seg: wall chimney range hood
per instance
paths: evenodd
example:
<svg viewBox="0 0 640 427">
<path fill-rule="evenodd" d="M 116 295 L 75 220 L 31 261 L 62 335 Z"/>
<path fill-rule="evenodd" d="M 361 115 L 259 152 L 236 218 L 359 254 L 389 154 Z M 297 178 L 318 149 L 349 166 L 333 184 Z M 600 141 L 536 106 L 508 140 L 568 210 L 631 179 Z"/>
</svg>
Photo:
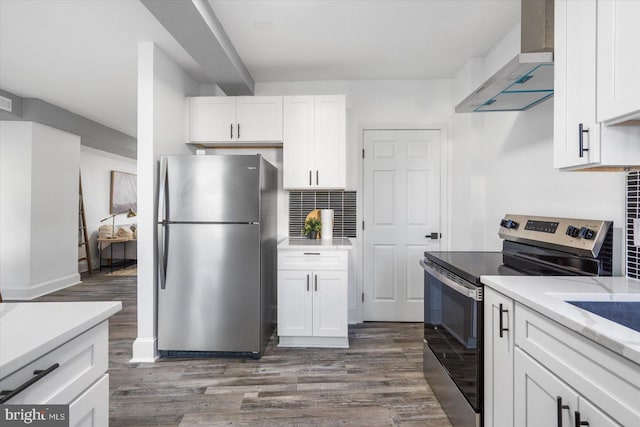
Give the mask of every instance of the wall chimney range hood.
<svg viewBox="0 0 640 427">
<path fill-rule="evenodd" d="M 525 110 L 552 97 L 554 76 L 553 67 L 553 54 L 554 0 L 522 0 L 521 7 L 521 52 L 454 108 L 456 113 L 502 111 L 520 111 Z"/>
</svg>

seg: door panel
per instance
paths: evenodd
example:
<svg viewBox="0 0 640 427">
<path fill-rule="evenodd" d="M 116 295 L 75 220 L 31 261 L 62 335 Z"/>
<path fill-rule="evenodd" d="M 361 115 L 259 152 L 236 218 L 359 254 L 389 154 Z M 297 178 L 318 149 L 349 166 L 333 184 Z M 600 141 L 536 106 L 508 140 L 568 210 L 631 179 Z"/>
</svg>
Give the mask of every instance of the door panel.
<svg viewBox="0 0 640 427">
<path fill-rule="evenodd" d="M 169 156 L 161 158 L 167 160 L 167 220 L 175 222 L 256 222 L 260 220 L 260 162 L 258 156 Z"/>
<path fill-rule="evenodd" d="M 348 315 L 347 301 L 345 288 L 347 287 L 347 271 L 319 271 L 314 273 L 313 282 L 314 293 L 313 298 L 313 335 L 334 337 L 347 335 Z"/>
<path fill-rule="evenodd" d="M 285 96 L 283 103 L 284 115 L 285 119 L 283 133 L 283 188 L 307 188 L 312 186 L 311 168 L 309 164 L 310 150 L 313 146 L 314 134 L 314 96 Z"/>
<path fill-rule="evenodd" d="M 235 140 L 237 136 L 234 129 L 233 139 L 231 132 L 231 126 L 235 126 L 236 101 L 234 97 L 195 97 L 190 98 L 191 106 L 191 112 L 190 116 L 191 124 L 191 141 L 228 141 Z"/>
<path fill-rule="evenodd" d="M 578 395 L 562 381 L 519 349 L 515 347 L 514 354 L 514 424 L 523 427 L 546 427 L 558 425 L 558 413 L 557 398 L 560 397 L 565 408 L 561 409 L 562 425 L 571 426 L 574 413 L 578 407 Z"/>
<path fill-rule="evenodd" d="M 365 222 L 364 239 L 364 320 L 391 321 L 423 321 L 423 271 L 419 264 L 425 250 L 440 250 L 439 240 L 425 237 L 440 232 L 440 130 L 400 130 L 396 131 L 364 131 L 365 156 L 364 163 L 364 218 Z"/>
<path fill-rule="evenodd" d="M 282 121 L 283 117 L 282 104 L 282 97 L 278 96 L 242 96 L 236 98 L 237 141 L 282 141 Z"/>
<path fill-rule="evenodd" d="M 165 254 L 167 261 L 165 289 L 158 289 L 158 346 L 160 350 L 218 351 L 260 351 L 260 264 L 259 243 L 260 225 L 240 224 L 171 224 L 166 227 L 167 250 Z"/>
<path fill-rule="evenodd" d="M 313 182 L 315 187 L 324 188 L 344 188 L 346 180 L 346 152 L 345 148 L 346 138 L 346 103 L 344 95 L 314 96 L 314 156 L 310 161 L 313 171 Z"/>
<path fill-rule="evenodd" d="M 278 336 L 311 336 L 312 332 L 312 273 L 311 271 L 294 271 L 280 270 L 278 274 Z"/>
</svg>

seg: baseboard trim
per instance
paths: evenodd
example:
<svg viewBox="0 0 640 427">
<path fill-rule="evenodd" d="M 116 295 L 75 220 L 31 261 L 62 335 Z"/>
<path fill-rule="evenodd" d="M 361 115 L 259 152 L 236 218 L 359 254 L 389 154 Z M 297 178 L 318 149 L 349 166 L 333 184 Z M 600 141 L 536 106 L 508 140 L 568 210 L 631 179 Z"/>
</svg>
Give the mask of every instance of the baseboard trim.
<svg viewBox="0 0 640 427">
<path fill-rule="evenodd" d="M 28 288 L 5 288 L 1 289 L 4 300 L 31 300 L 68 287 L 81 283 L 80 274 L 76 273 L 31 286 Z"/>
<path fill-rule="evenodd" d="M 133 344 L 133 355 L 132 359 L 130 359 L 129 363 L 154 363 L 159 357 L 157 350 L 157 337 L 137 337 Z"/>
</svg>

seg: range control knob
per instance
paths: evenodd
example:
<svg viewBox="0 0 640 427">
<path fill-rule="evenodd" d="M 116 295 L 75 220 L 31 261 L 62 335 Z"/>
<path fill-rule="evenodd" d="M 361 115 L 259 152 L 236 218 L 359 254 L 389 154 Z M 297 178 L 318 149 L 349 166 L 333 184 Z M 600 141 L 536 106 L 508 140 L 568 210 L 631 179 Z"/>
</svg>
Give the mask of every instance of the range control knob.
<svg viewBox="0 0 640 427">
<path fill-rule="evenodd" d="M 513 229 L 517 228 L 519 224 L 516 222 L 510 219 L 502 219 L 500 225 L 505 228 L 509 229 Z"/>
<path fill-rule="evenodd" d="M 595 234 L 592 230 L 586 227 L 582 227 L 579 232 L 579 237 L 589 240 L 593 239 Z"/>
<path fill-rule="evenodd" d="M 579 235 L 580 231 L 581 230 L 577 227 L 571 226 L 571 225 L 567 227 L 566 234 L 572 237 L 576 237 Z"/>
</svg>

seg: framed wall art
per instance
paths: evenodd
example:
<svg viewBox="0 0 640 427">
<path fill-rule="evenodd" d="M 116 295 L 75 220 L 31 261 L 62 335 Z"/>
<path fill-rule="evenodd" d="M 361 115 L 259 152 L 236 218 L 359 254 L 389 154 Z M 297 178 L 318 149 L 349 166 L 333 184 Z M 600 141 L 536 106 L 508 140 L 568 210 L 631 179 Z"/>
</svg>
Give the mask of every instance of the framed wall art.
<svg viewBox="0 0 640 427">
<path fill-rule="evenodd" d="M 137 213 L 137 175 L 129 173 L 116 171 L 111 171 L 110 214 L 117 214 L 126 212 L 130 209 Z"/>
</svg>

